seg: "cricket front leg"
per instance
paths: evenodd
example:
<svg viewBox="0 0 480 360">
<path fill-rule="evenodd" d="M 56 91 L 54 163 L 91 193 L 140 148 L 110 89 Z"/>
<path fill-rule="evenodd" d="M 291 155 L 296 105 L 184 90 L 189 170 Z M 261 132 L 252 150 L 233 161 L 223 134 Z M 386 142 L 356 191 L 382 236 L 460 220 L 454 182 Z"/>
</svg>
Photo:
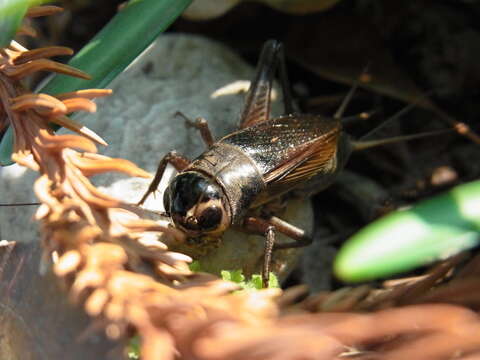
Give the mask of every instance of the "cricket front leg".
<svg viewBox="0 0 480 360">
<path fill-rule="evenodd" d="M 137 205 L 142 205 L 150 194 L 156 191 L 165 171 L 166 167 L 169 163 L 174 166 L 177 171 L 181 171 L 187 167 L 190 163 L 190 160 L 177 153 L 176 151 L 171 151 L 163 157 L 158 166 L 154 177 L 149 187 Z"/>
<path fill-rule="evenodd" d="M 310 245 L 312 242 L 312 238 L 307 235 L 305 231 L 285 221 L 273 216 L 266 218 L 247 216 L 243 225 L 246 231 L 255 233 L 265 235 L 265 245 L 264 262 L 262 272 L 262 282 L 264 287 L 268 287 L 269 283 L 269 276 L 273 251 L 283 249 L 303 247 Z M 275 232 L 279 232 L 287 236 L 293 240 L 292 242 L 280 244 L 276 244 Z"/>
<path fill-rule="evenodd" d="M 193 121 L 181 112 L 177 111 L 174 116 L 179 116 L 183 118 L 187 127 L 192 127 L 198 129 L 202 138 L 208 149 L 213 145 L 215 141 L 206 119 L 201 117 L 197 118 Z"/>
</svg>

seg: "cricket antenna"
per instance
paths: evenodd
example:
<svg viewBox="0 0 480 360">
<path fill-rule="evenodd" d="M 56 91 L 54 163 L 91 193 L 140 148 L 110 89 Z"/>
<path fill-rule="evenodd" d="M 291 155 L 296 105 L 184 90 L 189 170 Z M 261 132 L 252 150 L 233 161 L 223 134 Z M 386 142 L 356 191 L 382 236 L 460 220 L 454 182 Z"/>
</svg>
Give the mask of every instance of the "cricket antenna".
<svg viewBox="0 0 480 360">
<path fill-rule="evenodd" d="M 350 89 L 346 96 L 343 100 L 340 106 L 337 110 L 333 116 L 334 119 L 341 119 L 345 110 L 352 99 L 355 93 L 358 88 L 360 82 L 363 82 L 366 77 L 368 74 L 369 62 L 362 71 L 360 75 L 355 81 L 353 85 Z"/>
<path fill-rule="evenodd" d="M 358 114 L 346 117 L 341 118 L 342 124 L 347 125 L 354 123 L 357 121 L 363 121 L 368 119 L 375 115 L 378 111 L 379 110 L 374 109 L 370 111 L 365 111 Z"/>
<path fill-rule="evenodd" d="M 394 137 L 383 139 L 374 140 L 366 141 L 358 141 L 352 140 L 351 144 L 353 151 L 357 151 L 385 145 L 400 142 L 423 138 L 452 132 L 456 129 L 450 128 L 452 129 L 445 129 L 408 135 Z"/>
<path fill-rule="evenodd" d="M 6 204 L 0 203 L 0 207 L 20 206 L 33 206 L 40 205 L 42 204 L 38 202 L 35 202 L 31 203 L 16 203 Z"/>
<path fill-rule="evenodd" d="M 362 140 L 368 139 L 370 137 L 388 124 L 398 119 L 407 113 L 416 106 L 416 103 L 410 103 L 410 104 L 406 106 L 392 116 L 383 121 L 381 124 L 371 130 L 360 138 Z"/>
<path fill-rule="evenodd" d="M 418 97 L 417 99 L 406 106 L 404 107 L 392 116 L 383 121 L 383 122 L 376 127 L 371 130 L 361 137 L 360 136 L 360 140 L 365 140 L 369 138 L 374 134 L 378 132 L 379 130 L 383 128 L 388 124 L 400 118 L 411 110 L 419 104 L 422 99 L 422 97 Z M 431 95 L 431 93 L 428 93 L 424 96 L 428 96 L 427 97 Z"/>
</svg>

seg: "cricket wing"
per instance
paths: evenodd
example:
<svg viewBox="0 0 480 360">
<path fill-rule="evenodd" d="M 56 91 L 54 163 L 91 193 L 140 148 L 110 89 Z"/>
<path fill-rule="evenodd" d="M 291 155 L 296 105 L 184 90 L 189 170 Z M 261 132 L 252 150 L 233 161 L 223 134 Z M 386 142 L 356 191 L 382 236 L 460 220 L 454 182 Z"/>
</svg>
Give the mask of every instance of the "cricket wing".
<svg viewBox="0 0 480 360">
<path fill-rule="evenodd" d="M 259 206 L 288 192 L 308 183 L 309 180 L 316 177 L 320 177 L 323 173 L 328 179 L 331 174 L 337 171 L 336 164 L 336 158 L 337 144 L 339 137 L 339 132 L 332 132 L 323 137 L 318 139 L 302 149 L 271 171 L 264 175 L 264 179 L 266 183 L 266 189 L 259 195 L 252 207 Z"/>
<path fill-rule="evenodd" d="M 238 131 L 223 138 L 220 142 L 227 143 L 240 148 L 245 154 L 249 155 L 262 174 L 267 187 L 256 203 L 263 203 L 305 183 L 313 177 L 324 173 L 328 174 L 336 169 L 336 155 L 339 139 L 341 135 L 341 123 L 337 120 L 316 115 L 302 114 L 295 114 L 272 119 Z"/>
<path fill-rule="evenodd" d="M 340 131 L 332 131 L 323 136 L 303 145 L 297 153 L 292 155 L 289 159 L 265 175 L 264 179 L 268 186 L 272 191 L 283 192 L 282 189 L 291 189 L 295 187 L 299 184 L 307 182 L 311 178 L 324 171 L 330 171 L 332 164 L 331 160 L 335 158 Z"/>
</svg>

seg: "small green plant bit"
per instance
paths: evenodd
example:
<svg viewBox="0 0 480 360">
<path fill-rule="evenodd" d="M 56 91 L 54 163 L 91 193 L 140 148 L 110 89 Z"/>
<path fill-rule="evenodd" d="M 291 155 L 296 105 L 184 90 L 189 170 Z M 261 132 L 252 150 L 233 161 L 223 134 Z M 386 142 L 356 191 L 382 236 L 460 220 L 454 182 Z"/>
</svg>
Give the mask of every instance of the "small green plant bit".
<svg viewBox="0 0 480 360">
<path fill-rule="evenodd" d="M 250 279 L 247 280 L 241 269 L 236 270 L 222 270 L 220 274 L 222 279 L 222 280 L 234 282 L 235 283 L 242 287 L 243 290 L 260 290 L 264 288 L 262 285 L 262 276 L 259 274 L 253 274 Z M 277 277 L 274 273 L 270 272 L 269 275 L 269 288 L 281 288 Z M 201 265 L 199 261 L 193 261 L 189 266 L 190 270 L 194 272 L 199 272 L 203 271 Z"/>
<path fill-rule="evenodd" d="M 126 353 L 127 351 L 127 359 L 130 360 L 139 360 L 140 358 L 140 338 L 137 336 L 133 336 L 130 340 L 127 346 Z"/>
<path fill-rule="evenodd" d="M 241 286 L 243 290 L 259 290 L 263 289 L 262 282 L 262 276 L 259 274 L 253 274 L 251 278 L 247 280 L 246 279 L 241 270 L 222 270 L 221 275 L 222 279 L 226 281 L 230 281 L 236 283 Z M 274 273 L 270 272 L 269 275 L 269 284 L 268 288 L 280 288 L 278 280 Z"/>
</svg>

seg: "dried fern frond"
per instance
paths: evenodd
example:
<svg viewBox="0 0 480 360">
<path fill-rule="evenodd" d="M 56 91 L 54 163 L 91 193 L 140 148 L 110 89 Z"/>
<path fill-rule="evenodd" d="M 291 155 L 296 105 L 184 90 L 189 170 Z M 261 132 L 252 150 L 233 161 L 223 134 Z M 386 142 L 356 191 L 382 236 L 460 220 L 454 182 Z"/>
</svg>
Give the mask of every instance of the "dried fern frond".
<svg viewBox="0 0 480 360">
<path fill-rule="evenodd" d="M 48 71 L 86 79 L 90 78 L 87 74 L 67 65 L 48 59 L 52 57 L 62 55 L 70 55 L 74 52 L 70 48 L 55 46 L 42 48 L 34 50 L 29 50 L 13 40 L 9 47 L 0 50 L 0 97 L 2 101 L 2 114 L 5 114 L 0 119 L 0 133 L 9 125 L 13 127 L 15 141 L 14 152 L 25 154 L 31 152 L 32 144 L 24 143 L 27 139 L 20 139 L 20 135 L 26 131 L 24 122 L 33 121 L 40 128 L 48 129 L 48 123 L 55 123 L 83 135 L 100 144 L 106 145 L 106 142 L 92 131 L 70 119 L 65 115 L 77 111 L 85 111 L 92 112 L 96 110 L 96 105 L 90 99 L 94 97 L 110 95 L 111 90 L 99 90 L 89 91 L 89 96 L 82 96 L 82 92 L 78 93 L 61 94 L 59 98 L 45 94 L 34 94 L 28 91 L 22 83 L 22 79 L 36 72 Z M 50 6 L 31 8 L 26 16 L 42 16 L 57 12 L 60 8 Z M 32 162 L 28 165 L 35 167 Z"/>
<path fill-rule="evenodd" d="M 150 175 L 129 161 L 98 155 L 93 141 L 102 143 L 101 138 L 66 117 L 72 111 L 95 111 L 96 107 L 90 99 L 110 93 L 102 90 L 86 90 L 58 95 L 32 94 L 19 81 L 35 71 L 56 71 L 75 76 L 85 76 L 81 72 L 44 58 L 69 52 L 66 48 L 56 47 L 28 51 L 15 42 L 10 47 L 0 51 L 0 111 L 3 121 L 0 127 L 11 124 L 15 134 L 14 161 L 41 173 L 33 189 L 42 203 L 35 215 L 41 226 L 45 258 L 51 259 L 55 273 L 67 286 L 71 300 L 82 305 L 86 312 L 101 323 L 111 338 L 118 338 L 133 329 L 142 337 L 142 359 L 202 359 L 206 360 L 235 359 L 388 359 L 470 359 L 480 356 L 480 326 L 478 292 L 480 262 L 477 258 L 465 268 L 461 276 L 454 271 L 464 258 L 460 256 L 439 265 L 424 276 L 376 289 L 366 286 L 320 294 L 293 305 L 297 297 L 304 295 L 305 288 L 296 288 L 285 292 L 275 289 L 240 293 L 236 284 L 220 280 L 213 275 L 192 273 L 189 268 L 190 257 L 169 250 L 164 235 L 183 242 L 185 236 L 167 221 L 159 222 L 143 219 L 141 210 L 101 192 L 90 183 L 88 177 L 110 171 L 118 171 L 132 176 L 149 177 Z M 81 135 L 54 135 L 48 125 L 52 122 L 68 127 Z M 55 7 L 30 9 L 29 16 L 56 12 Z M 462 290 L 463 297 L 455 299 L 450 294 Z M 429 305 L 424 302 L 443 302 Z"/>
</svg>

